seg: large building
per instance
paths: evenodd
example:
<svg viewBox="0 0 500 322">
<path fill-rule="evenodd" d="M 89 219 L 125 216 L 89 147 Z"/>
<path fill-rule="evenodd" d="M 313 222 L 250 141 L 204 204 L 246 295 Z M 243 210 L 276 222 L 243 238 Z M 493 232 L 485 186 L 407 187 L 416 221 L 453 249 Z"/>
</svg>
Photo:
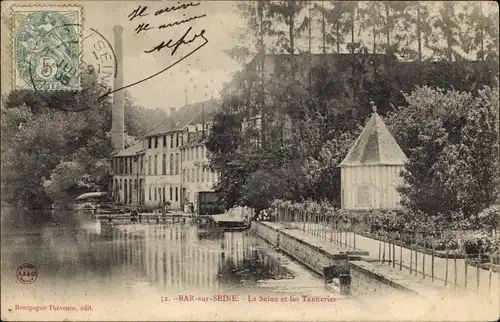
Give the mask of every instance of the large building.
<svg viewBox="0 0 500 322">
<path fill-rule="evenodd" d="M 170 202 L 172 209 L 182 209 L 184 205 L 190 202 L 196 206 L 198 193 L 202 191 L 213 191 L 213 186 L 217 179 L 217 175 L 208 168 L 208 161 L 205 142 L 210 130 L 211 120 L 216 104 L 213 100 L 187 105 L 183 107 L 157 128 L 147 134 L 136 144 L 120 151 L 113 155 L 113 197 L 118 203 L 128 205 L 142 205 L 152 208 L 160 207 L 164 202 Z"/>
</svg>

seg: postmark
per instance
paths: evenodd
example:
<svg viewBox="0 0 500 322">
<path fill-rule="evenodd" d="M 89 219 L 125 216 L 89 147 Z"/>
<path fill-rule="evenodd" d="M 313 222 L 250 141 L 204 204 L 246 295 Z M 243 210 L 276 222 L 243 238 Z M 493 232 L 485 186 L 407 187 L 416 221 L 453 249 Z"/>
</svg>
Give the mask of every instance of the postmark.
<svg viewBox="0 0 500 322">
<path fill-rule="evenodd" d="M 71 71 L 77 70 L 81 63 L 82 55 L 82 40 L 81 36 L 82 14 L 81 6 L 13 6 L 13 28 L 12 32 L 13 50 L 13 76 L 15 89 L 56 90 L 76 90 L 81 89 L 80 74 L 69 75 Z"/>
<path fill-rule="evenodd" d="M 36 266 L 30 263 L 24 263 L 18 267 L 16 272 L 16 276 L 19 282 L 23 284 L 31 284 L 35 282 L 38 276 L 38 272 Z"/>
</svg>

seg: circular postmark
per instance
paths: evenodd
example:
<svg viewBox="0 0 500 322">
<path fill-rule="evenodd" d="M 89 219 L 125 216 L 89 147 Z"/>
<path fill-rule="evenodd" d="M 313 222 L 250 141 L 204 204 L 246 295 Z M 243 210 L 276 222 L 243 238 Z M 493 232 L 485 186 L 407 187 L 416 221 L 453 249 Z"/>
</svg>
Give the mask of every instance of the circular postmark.
<svg viewBox="0 0 500 322">
<path fill-rule="evenodd" d="M 24 263 L 18 267 L 16 272 L 16 276 L 19 282 L 23 284 L 30 284 L 35 282 L 38 276 L 38 272 L 36 266 L 32 264 L 28 263 Z"/>
<path fill-rule="evenodd" d="M 30 18 L 32 29 L 38 30 L 38 33 L 29 32 L 28 27 L 18 33 L 16 43 L 28 42 L 27 49 L 18 51 L 22 57 L 16 59 L 21 77 L 27 82 L 37 95 L 47 103 L 47 107 L 70 111 L 83 111 L 95 106 L 102 94 L 108 92 L 117 71 L 116 56 L 110 43 L 98 30 L 91 28 L 85 29 L 83 25 L 71 23 L 61 15 L 54 12 L 35 13 Z M 62 91 L 67 92 L 61 101 L 60 97 L 55 99 L 53 93 Z M 42 22 L 48 22 L 44 29 Z"/>
</svg>

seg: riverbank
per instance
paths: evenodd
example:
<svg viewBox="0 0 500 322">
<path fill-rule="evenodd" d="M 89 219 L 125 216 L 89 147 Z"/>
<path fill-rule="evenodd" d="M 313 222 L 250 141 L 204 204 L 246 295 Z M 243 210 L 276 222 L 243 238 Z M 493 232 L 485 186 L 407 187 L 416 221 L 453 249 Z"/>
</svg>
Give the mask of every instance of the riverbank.
<svg viewBox="0 0 500 322">
<path fill-rule="evenodd" d="M 350 292 L 352 296 L 363 296 L 377 294 L 390 295 L 408 295 L 426 298 L 437 298 L 450 289 L 444 285 L 435 283 L 429 278 L 423 278 L 393 265 L 388 265 L 388 262 L 382 263 L 377 260 L 374 254 L 348 247 L 340 247 L 329 242 L 296 229 L 289 229 L 278 223 L 270 222 L 252 222 L 252 231 L 258 236 L 326 279 L 332 276 L 326 276 L 328 269 L 333 267 L 333 277 L 337 277 L 341 274 L 349 274 L 351 278 Z"/>
</svg>

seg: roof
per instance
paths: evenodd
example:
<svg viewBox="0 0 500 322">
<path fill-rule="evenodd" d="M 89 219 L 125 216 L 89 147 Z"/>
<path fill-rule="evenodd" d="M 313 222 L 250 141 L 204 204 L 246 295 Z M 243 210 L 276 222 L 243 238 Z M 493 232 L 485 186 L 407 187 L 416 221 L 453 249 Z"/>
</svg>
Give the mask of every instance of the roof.
<svg viewBox="0 0 500 322">
<path fill-rule="evenodd" d="M 375 165 L 404 165 L 407 158 L 394 138 L 391 134 L 378 113 L 374 112 L 360 135 L 352 146 L 344 160 L 339 165 L 339 167 L 352 166 Z"/>
<path fill-rule="evenodd" d="M 98 197 L 107 196 L 108 194 L 108 192 L 92 192 L 88 193 L 85 193 L 77 197 L 75 200 L 81 200 L 94 197 Z"/>
<path fill-rule="evenodd" d="M 204 145 L 205 142 L 206 144 L 207 139 L 206 135 L 205 137 L 195 138 L 195 139 L 188 142 L 180 148 L 184 149 L 196 146 Z"/>
<path fill-rule="evenodd" d="M 125 149 L 120 151 L 117 153 L 113 155 L 113 157 L 128 156 L 132 156 L 137 154 L 142 151 L 143 151 L 143 142 L 141 139 L 141 141 Z"/>
<path fill-rule="evenodd" d="M 176 131 L 180 131 L 184 130 L 185 126 L 191 124 L 202 123 L 203 119 L 206 122 L 211 121 L 213 112 L 215 112 L 217 104 L 215 100 L 206 100 L 208 101 L 199 102 L 191 104 L 186 105 L 181 108 L 177 110 L 173 116 L 173 119 L 169 118 L 167 119 L 160 125 L 155 129 L 146 134 L 145 137 L 154 136 Z M 203 117 L 202 116 L 202 109 L 203 111 Z"/>
</svg>

